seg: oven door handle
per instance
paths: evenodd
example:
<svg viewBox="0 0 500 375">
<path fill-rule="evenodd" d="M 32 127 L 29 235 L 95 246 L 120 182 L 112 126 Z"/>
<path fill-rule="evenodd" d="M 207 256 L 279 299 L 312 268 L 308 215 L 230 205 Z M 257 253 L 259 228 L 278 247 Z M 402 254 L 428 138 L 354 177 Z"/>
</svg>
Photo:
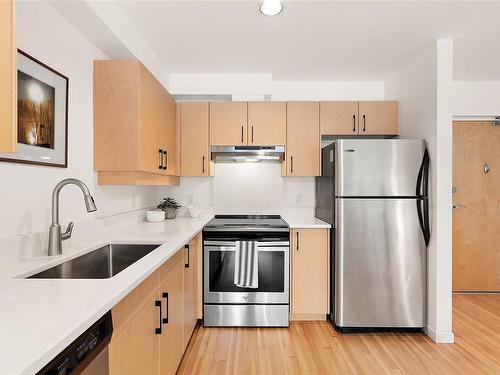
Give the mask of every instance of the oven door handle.
<svg viewBox="0 0 500 375">
<path fill-rule="evenodd" d="M 236 248 L 235 247 L 237 242 L 233 241 L 205 241 L 203 242 L 204 246 L 226 247 Z M 260 248 L 271 247 L 285 247 L 289 246 L 289 241 L 270 241 L 260 242 L 259 240 L 258 245 L 260 250 Z"/>
</svg>

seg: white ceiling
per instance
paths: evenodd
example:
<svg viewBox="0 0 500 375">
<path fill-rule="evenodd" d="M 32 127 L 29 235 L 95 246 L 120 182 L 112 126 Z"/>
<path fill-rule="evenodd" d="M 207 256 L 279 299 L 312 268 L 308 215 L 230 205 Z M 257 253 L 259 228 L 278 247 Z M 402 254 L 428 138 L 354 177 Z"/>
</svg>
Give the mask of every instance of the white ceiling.
<svg viewBox="0 0 500 375">
<path fill-rule="evenodd" d="M 280 16 L 264 17 L 257 12 L 258 1 L 120 1 L 120 5 L 165 65 L 169 73 L 272 73 L 275 80 L 382 80 L 400 61 L 439 37 L 455 37 L 455 80 L 500 80 L 500 23 L 497 18 L 500 13 L 500 1 L 491 2 L 433 2 L 427 1 L 381 2 L 285 1 L 285 10 Z"/>
</svg>

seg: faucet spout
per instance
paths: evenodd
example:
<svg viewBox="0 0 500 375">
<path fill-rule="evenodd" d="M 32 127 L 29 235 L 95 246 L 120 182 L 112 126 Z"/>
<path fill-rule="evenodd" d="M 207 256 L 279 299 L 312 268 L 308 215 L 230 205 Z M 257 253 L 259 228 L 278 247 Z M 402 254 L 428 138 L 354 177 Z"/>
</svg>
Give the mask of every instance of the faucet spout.
<svg viewBox="0 0 500 375">
<path fill-rule="evenodd" d="M 86 184 L 80 180 L 73 178 L 69 178 L 63 180 L 56 185 L 53 191 L 52 198 L 52 223 L 49 229 L 49 238 L 48 255 L 50 256 L 62 254 L 62 241 L 66 239 L 70 238 L 73 225 L 71 225 L 71 229 L 63 235 L 61 232 L 61 227 L 59 223 L 59 193 L 63 187 L 69 184 L 74 184 L 80 188 L 84 196 L 84 200 L 87 212 L 93 212 L 97 210 L 94 200 Z"/>
</svg>

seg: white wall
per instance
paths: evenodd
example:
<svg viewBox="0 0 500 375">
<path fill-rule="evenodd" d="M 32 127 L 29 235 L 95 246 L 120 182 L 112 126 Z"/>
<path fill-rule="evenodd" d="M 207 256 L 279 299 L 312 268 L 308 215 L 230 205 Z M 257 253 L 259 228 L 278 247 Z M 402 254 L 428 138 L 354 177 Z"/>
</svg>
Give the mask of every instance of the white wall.
<svg viewBox="0 0 500 375">
<path fill-rule="evenodd" d="M 315 202 L 315 185 L 313 177 L 281 177 L 281 165 L 274 163 L 241 163 L 235 164 L 217 163 L 215 167 L 215 177 L 181 177 L 181 187 L 165 187 L 159 188 L 159 198 L 168 195 L 174 196 L 182 205 L 192 204 L 204 207 L 213 207 L 217 213 L 236 214 L 282 214 L 313 215 Z"/>
<path fill-rule="evenodd" d="M 108 58 L 84 37 L 49 5 L 44 2 L 18 2 L 18 20 L 17 31 L 19 48 L 69 77 L 69 110 L 68 127 L 69 167 L 65 169 L 5 163 L 0 163 L 0 195 L 2 199 L 0 222 L 0 238 L 28 232 L 46 229 L 50 224 L 52 190 L 56 183 L 65 177 L 74 177 L 82 179 L 87 184 L 94 195 L 98 211 L 93 214 L 86 213 L 81 193 L 76 187 L 68 186 L 61 193 L 61 222 L 66 224 L 69 220 L 78 221 L 119 213 L 152 205 L 156 199 L 156 188 L 146 187 L 113 187 L 97 186 L 93 170 L 92 91 L 92 60 Z"/>
<path fill-rule="evenodd" d="M 438 342 L 453 342 L 451 299 L 451 172 L 451 140 L 452 60 L 452 42 L 448 40 L 440 40 L 422 49 L 411 59 L 398 68 L 385 82 L 385 99 L 400 101 L 400 115 L 401 137 L 426 139 L 431 161 L 430 178 L 431 239 L 428 248 L 428 303 L 427 330 L 429 335 Z"/>
<path fill-rule="evenodd" d="M 453 84 L 453 116 L 500 116 L 500 81 L 455 81 Z"/>
</svg>

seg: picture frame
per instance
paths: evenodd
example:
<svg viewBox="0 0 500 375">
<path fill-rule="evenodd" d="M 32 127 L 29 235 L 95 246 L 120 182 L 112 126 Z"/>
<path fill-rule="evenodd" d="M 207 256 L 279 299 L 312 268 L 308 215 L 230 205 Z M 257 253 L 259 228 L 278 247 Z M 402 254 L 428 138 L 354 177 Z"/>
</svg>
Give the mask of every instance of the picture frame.
<svg viewBox="0 0 500 375">
<path fill-rule="evenodd" d="M 17 49 L 18 72 L 17 81 L 18 85 L 17 126 L 17 140 L 16 151 L 12 153 L 0 153 L 0 161 L 4 162 L 28 164 L 64 168 L 68 167 L 68 112 L 69 78 L 23 51 Z"/>
</svg>

